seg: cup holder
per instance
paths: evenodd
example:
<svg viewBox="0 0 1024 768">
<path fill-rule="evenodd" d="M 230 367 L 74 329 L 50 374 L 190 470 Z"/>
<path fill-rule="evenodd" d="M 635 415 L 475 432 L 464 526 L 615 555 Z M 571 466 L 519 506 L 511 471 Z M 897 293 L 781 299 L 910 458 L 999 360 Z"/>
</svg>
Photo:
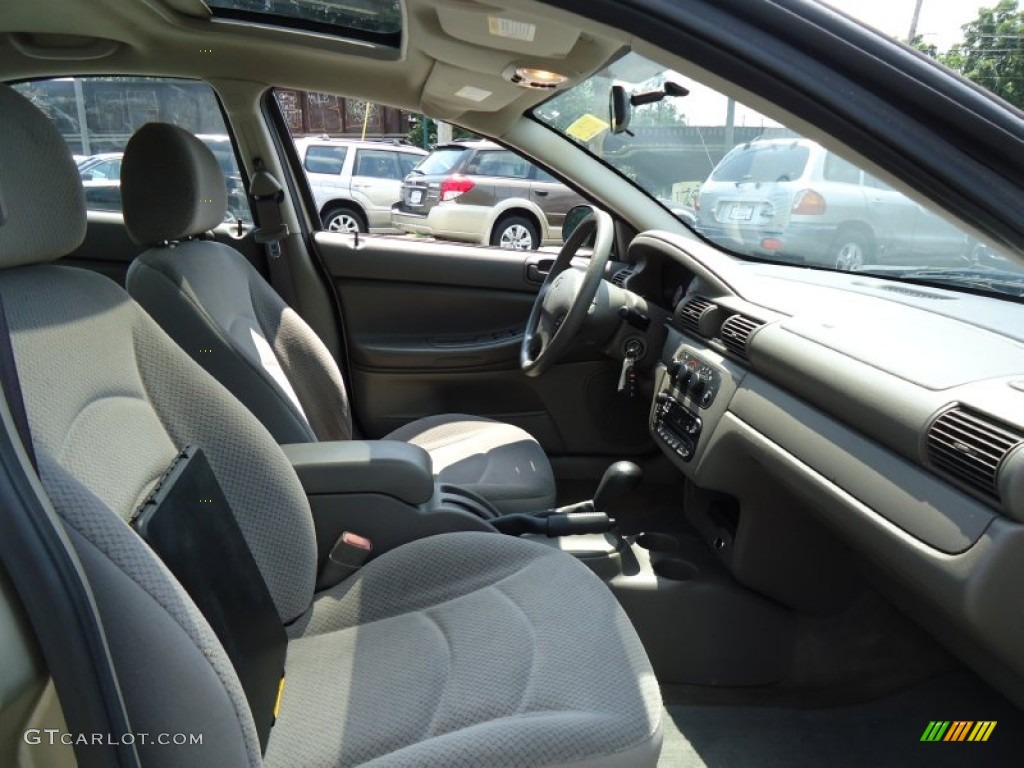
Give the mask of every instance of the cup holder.
<svg viewBox="0 0 1024 768">
<path fill-rule="evenodd" d="M 675 558 L 662 558 L 652 563 L 653 570 L 659 576 L 663 578 L 675 581 L 686 581 L 692 579 L 698 575 L 699 571 L 696 565 L 687 560 Z"/>
<path fill-rule="evenodd" d="M 679 544 L 676 538 L 670 535 L 661 533 L 644 533 L 636 538 L 637 545 L 651 552 L 671 552 L 678 549 Z"/>
</svg>

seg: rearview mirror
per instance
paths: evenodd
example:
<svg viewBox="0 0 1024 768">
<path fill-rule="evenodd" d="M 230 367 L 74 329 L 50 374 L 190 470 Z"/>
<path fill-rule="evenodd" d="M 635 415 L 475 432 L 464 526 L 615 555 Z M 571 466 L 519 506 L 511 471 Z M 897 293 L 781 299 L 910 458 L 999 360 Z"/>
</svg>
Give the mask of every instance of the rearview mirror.
<svg viewBox="0 0 1024 768">
<path fill-rule="evenodd" d="M 625 88 L 620 85 L 613 85 L 610 90 L 609 97 L 609 116 L 610 130 L 611 134 L 630 133 L 629 128 L 632 107 L 660 102 L 667 97 L 683 97 L 689 94 L 689 90 L 675 82 L 666 81 L 660 90 L 631 94 L 627 94 Z"/>
<path fill-rule="evenodd" d="M 609 116 L 610 132 L 615 135 L 627 132 L 631 116 L 631 108 L 630 99 L 622 85 L 613 85 L 610 90 L 609 99 Z"/>
</svg>

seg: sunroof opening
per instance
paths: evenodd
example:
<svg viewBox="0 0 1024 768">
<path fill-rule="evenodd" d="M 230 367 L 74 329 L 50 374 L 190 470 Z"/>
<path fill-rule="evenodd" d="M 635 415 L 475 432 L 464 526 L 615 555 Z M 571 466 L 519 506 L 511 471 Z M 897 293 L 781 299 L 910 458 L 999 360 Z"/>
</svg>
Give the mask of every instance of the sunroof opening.
<svg viewBox="0 0 1024 768">
<path fill-rule="evenodd" d="M 400 0 L 204 0 L 217 17 L 299 28 L 322 33 L 355 38 L 398 47 L 401 41 L 402 19 Z"/>
</svg>

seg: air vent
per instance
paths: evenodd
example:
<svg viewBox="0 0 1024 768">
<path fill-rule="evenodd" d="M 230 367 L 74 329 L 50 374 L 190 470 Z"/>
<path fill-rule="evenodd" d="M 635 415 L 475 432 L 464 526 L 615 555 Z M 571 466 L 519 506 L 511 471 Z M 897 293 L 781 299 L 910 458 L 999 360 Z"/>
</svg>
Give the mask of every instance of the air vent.
<svg viewBox="0 0 1024 768">
<path fill-rule="evenodd" d="M 618 287 L 623 287 L 627 279 L 632 275 L 633 271 L 630 267 L 625 267 L 615 272 L 612 278 L 611 282 Z"/>
<path fill-rule="evenodd" d="M 696 334 L 700 335 L 700 320 L 703 314 L 716 306 L 712 302 L 702 297 L 696 296 L 686 301 L 678 310 L 678 317 L 681 324 L 688 330 Z"/>
<path fill-rule="evenodd" d="M 955 297 L 942 295 L 903 286 L 883 286 L 881 290 L 906 296 L 916 298 L 934 300 L 951 300 Z"/>
<path fill-rule="evenodd" d="M 1013 449 L 1024 441 L 1023 434 L 984 415 L 961 407 L 956 407 L 941 414 L 931 425 L 926 436 L 927 459 L 934 468 L 955 478 L 992 498 L 998 498 L 997 475 L 1000 464 Z"/>
<path fill-rule="evenodd" d="M 723 324 L 721 330 L 721 339 L 726 348 L 734 354 L 745 359 L 747 342 L 752 334 L 758 329 L 764 325 L 764 323 L 742 315 L 737 314 L 729 317 Z"/>
</svg>

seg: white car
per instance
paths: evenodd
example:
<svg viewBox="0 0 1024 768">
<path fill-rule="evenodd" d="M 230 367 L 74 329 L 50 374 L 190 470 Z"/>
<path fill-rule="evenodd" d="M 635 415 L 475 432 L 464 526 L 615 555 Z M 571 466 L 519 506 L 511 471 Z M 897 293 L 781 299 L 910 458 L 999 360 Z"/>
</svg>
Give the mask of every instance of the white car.
<svg viewBox="0 0 1024 768">
<path fill-rule="evenodd" d="M 390 207 L 400 199 L 402 181 L 427 153 L 415 147 L 378 141 L 362 141 L 316 137 L 295 139 L 296 148 L 309 182 L 324 228 L 329 231 L 352 232 L 392 232 Z"/>
</svg>

